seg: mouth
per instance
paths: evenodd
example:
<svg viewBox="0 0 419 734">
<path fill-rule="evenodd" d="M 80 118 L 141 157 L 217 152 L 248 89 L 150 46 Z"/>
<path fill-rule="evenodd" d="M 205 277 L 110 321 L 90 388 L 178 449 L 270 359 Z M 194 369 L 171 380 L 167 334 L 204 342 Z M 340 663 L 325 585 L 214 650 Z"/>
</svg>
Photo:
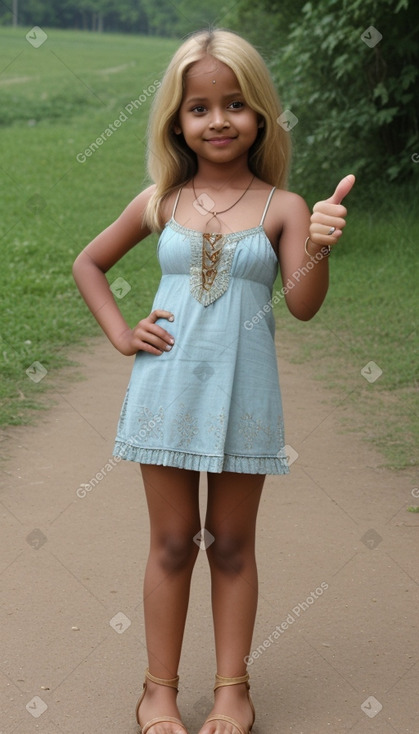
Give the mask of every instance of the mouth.
<svg viewBox="0 0 419 734">
<path fill-rule="evenodd" d="M 218 146 L 228 145 L 229 143 L 235 139 L 237 139 L 234 137 L 216 137 L 212 138 L 206 139 L 206 142 L 208 142 L 213 145 Z"/>
</svg>

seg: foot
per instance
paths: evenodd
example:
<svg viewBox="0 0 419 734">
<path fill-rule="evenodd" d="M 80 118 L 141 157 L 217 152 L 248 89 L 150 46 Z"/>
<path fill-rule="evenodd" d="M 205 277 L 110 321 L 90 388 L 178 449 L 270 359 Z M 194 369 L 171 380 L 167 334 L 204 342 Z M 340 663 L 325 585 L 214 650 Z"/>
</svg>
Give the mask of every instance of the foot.
<svg viewBox="0 0 419 734">
<path fill-rule="evenodd" d="M 155 718 L 168 716 L 181 719 L 180 713 L 176 703 L 176 699 L 177 693 L 176 689 L 156 684 L 147 679 L 147 688 L 138 710 L 138 717 L 140 722 L 140 726 L 144 727 L 146 723 Z M 162 722 L 151 726 L 146 734 L 187 734 L 185 728 L 173 722 Z"/>
<path fill-rule="evenodd" d="M 253 722 L 253 713 L 248 696 L 248 691 L 245 684 L 239 684 L 217 688 L 215 692 L 215 697 L 214 706 L 209 716 L 218 714 L 222 714 L 236 720 L 247 734 Z M 200 734 L 239 734 L 239 730 L 231 723 L 222 720 L 220 721 L 211 721 L 204 724 L 199 733 Z"/>
</svg>

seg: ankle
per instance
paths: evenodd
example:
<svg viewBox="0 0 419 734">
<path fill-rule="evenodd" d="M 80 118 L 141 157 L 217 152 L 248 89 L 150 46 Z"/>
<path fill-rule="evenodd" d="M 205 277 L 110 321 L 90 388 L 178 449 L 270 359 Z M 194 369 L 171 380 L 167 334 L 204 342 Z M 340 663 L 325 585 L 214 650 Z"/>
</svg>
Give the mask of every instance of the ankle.
<svg viewBox="0 0 419 734">
<path fill-rule="evenodd" d="M 157 684 L 152 681 L 148 680 L 146 689 L 148 695 L 149 693 L 150 698 L 170 698 L 175 700 L 178 692 L 176 688 L 171 687 Z"/>
<path fill-rule="evenodd" d="M 221 686 L 217 688 L 214 692 L 214 696 L 225 697 L 231 696 L 238 698 L 248 698 L 248 689 L 245 683 L 228 686 Z"/>
</svg>

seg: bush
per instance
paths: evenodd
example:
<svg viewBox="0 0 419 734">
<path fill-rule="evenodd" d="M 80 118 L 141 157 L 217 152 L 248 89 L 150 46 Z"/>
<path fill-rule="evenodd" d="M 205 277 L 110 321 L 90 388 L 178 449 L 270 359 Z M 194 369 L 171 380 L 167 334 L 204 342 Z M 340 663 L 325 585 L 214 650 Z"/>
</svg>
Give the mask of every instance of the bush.
<svg viewBox="0 0 419 734">
<path fill-rule="evenodd" d="M 378 181 L 406 181 L 419 173 L 411 157 L 419 152 L 418 121 L 418 99 L 414 91 L 419 71 L 417 62 L 418 49 L 413 30 L 419 23 L 419 6 L 408 0 L 379 0 L 320 0 L 316 3 L 306 2 L 299 18 L 291 23 L 287 44 L 282 54 L 273 61 L 271 68 L 286 107 L 291 109 L 299 121 L 292 133 L 295 141 L 295 159 L 293 171 L 293 183 L 306 190 L 319 190 L 340 174 L 354 172 L 363 182 L 375 188 Z"/>
</svg>

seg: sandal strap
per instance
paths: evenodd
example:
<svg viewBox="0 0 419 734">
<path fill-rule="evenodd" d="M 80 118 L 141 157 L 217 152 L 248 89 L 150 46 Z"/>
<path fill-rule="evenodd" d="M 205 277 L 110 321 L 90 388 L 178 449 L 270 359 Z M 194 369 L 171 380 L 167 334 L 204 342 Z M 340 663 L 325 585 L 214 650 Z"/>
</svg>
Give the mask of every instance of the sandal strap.
<svg viewBox="0 0 419 734">
<path fill-rule="evenodd" d="M 145 676 L 154 683 L 165 686 L 175 688 L 177 691 L 179 680 L 179 675 L 172 679 L 164 679 L 156 677 L 150 673 L 148 667 L 145 672 Z"/>
<path fill-rule="evenodd" d="M 246 683 L 248 688 L 250 688 L 248 681 L 249 681 L 249 673 L 244 674 L 243 676 L 235 677 L 225 677 L 221 676 L 216 673 L 215 677 L 215 681 L 214 691 L 220 687 L 239 684 Z"/>
<path fill-rule="evenodd" d="M 168 716 L 166 717 L 160 717 L 154 718 L 148 722 L 144 726 L 141 730 L 141 734 L 147 734 L 151 727 L 159 723 L 175 723 L 182 727 L 187 734 L 186 729 L 183 723 L 179 719 L 172 717 Z"/>
<path fill-rule="evenodd" d="M 248 700 L 253 714 L 253 719 L 251 727 L 252 728 L 256 715 L 254 706 L 249 692 L 250 688 L 249 679 L 249 673 L 247 672 L 243 676 L 235 677 L 224 677 L 217 674 L 215 676 L 216 682 L 214 688 L 214 692 L 219 688 L 225 686 L 241 684 L 246 684 Z M 228 721 L 234 725 L 239 731 L 242 734 L 243 730 L 240 724 L 236 721 L 229 718 L 230 717 L 225 718 L 221 717 L 223 721 L 224 720 Z"/>
<path fill-rule="evenodd" d="M 215 714 L 206 719 L 205 724 L 212 721 L 224 721 L 229 723 L 233 725 L 237 730 L 241 734 L 246 734 L 241 724 L 234 719 L 228 716 L 220 714 Z"/>
</svg>

